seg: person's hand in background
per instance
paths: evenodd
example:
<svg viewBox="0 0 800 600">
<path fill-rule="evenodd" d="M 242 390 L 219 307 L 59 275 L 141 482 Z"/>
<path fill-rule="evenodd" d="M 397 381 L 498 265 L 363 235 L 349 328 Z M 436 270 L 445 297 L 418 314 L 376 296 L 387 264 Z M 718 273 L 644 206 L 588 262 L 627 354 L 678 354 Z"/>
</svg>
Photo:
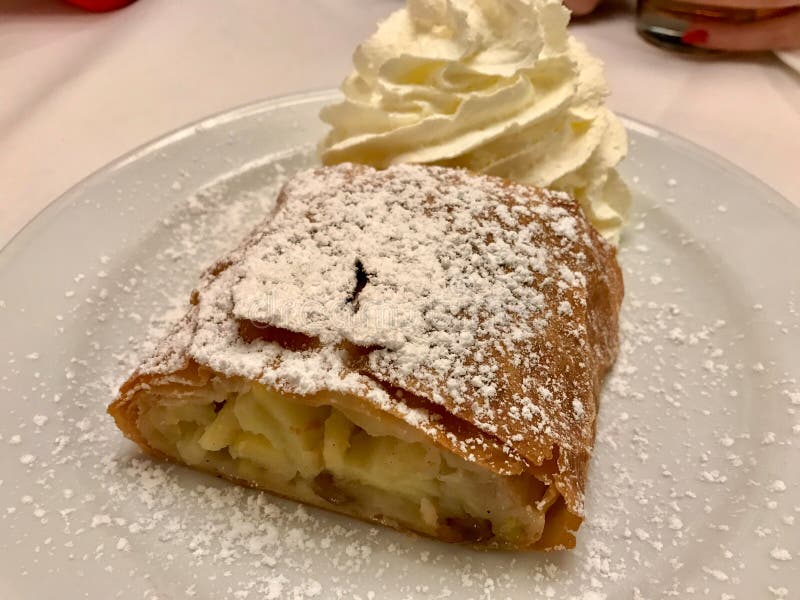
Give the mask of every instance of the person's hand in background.
<svg viewBox="0 0 800 600">
<path fill-rule="evenodd" d="M 701 48 L 735 51 L 752 51 L 800 48 L 800 2 L 788 0 L 698 0 L 702 5 L 739 10 L 753 10 L 754 3 L 759 11 L 775 11 L 774 16 L 750 22 L 733 23 L 702 19 L 696 19 L 689 24 L 683 36 L 683 42 Z M 564 4 L 577 16 L 585 15 L 593 11 L 602 0 L 564 0 Z"/>
<path fill-rule="evenodd" d="M 570 9 L 574 16 L 583 16 L 593 11 L 601 0 L 564 0 L 565 6 Z"/>
</svg>

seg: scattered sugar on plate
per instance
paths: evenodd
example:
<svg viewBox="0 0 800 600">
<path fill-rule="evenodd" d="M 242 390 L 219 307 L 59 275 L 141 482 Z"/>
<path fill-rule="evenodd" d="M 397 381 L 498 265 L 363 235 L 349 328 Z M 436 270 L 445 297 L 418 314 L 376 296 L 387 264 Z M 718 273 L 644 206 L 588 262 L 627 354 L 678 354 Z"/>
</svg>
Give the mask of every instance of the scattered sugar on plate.
<svg viewBox="0 0 800 600">
<path fill-rule="evenodd" d="M 770 555 L 774 560 L 779 561 L 791 561 L 793 557 L 791 553 L 785 548 L 776 547 L 771 550 Z"/>
<path fill-rule="evenodd" d="M 796 563 L 799 507 L 791 504 L 794 481 L 789 471 L 771 470 L 769 458 L 776 451 L 797 453 L 800 421 L 767 428 L 737 420 L 736 415 L 767 388 L 781 392 L 780 411 L 799 409 L 798 382 L 774 368 L 768 355 L 743 353 L 718 320 L 738 326 L 737 315 L 724 313 L 724 305 L 705 314 L 689 298 L 651 280 L 674 281 L 682 268 L 679 255 L 672 263 L 655 262 L 662 251 L 659 222 L 639 214 L 630 231 L 647 233 L 647 252 L 623 246 L 621 260 L 629 286 L 621 323 L 622 347 L 618 362 L 604 389 L 585 520 L 578 537 L 578 547 L 569 554 L 501 556 L 474 552 L 386 531 L 145 458 L 122 438 L 103 411 L 118 385 L 180 313 L 201 269 L 238 242 L 257 218 L 271 208 L 276 186 L 244 193 L 222 180 L 186 200 L 167 218 L 154 258 L 137 269 L 102 254 L 98 261 L 106 268 L 93 276 L 90 266 L 74 295 L 82 307 L 68 309 L 56 324 L 87 338 L 87 344 L 63 372 L 47 373 L 42 361 L 10 363 L 8 368 L 38 368 L 44 376 L 35 390 L 14 388 L 13 376 L 3 393 L 44 399 L 48 408 L 12 416 L 3 438 L 31 477 L 21 484 L 6 477 L 7 502 L 0 513 L 11 543 L 38 545 L 41 565 L 47 556 L 70 555 L 77 574 L 113 569 L 122 586 L 140 582 L 150 599 L 166 597 L 153 583 L 174 572 L 174 595 L 192 597 L 269 598 L 387 598 L 397 589 L 402 597 L 497 598 L 516 597 L 614 600 L 622 588 L 635 600 L 654 600 L 655 596 L 741 599 L 741 580 L 752 576 L 752 558 L 741 549 L 749 543 L 765 544 L 762 558 L 775 568 L 760 573 L 763 593 L 781 600 L 794 598 L 793 580 L 785 574 Z M 698 557 L 701 580 L 682 585 L 685 557 L 715 538 L 741 541 L 740 547 L 717 548 Z M 742 531 L 738 515 L 756 509 L 759 522 Z M 136 559 L 136 571 L 122 579 L 120 555 Z M 274 167 L 269 180 L 284 176 Z"/>
</svg>

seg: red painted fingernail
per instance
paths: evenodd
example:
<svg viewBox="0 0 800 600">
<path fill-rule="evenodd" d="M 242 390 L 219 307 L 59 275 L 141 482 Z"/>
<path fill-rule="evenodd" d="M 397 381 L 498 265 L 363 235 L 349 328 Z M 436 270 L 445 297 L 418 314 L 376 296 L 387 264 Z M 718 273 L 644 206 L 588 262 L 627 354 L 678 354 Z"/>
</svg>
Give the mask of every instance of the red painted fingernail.
<svg viewBox="0 0 800 600">
<path fill-rule="evenodd" d="M 689 29 L 682 35 L 681 39 L 683 43 L 691 45 L 702 44 L 707 43 L 709 35 L 707 30 L 701 29 Z"/>
</svg>

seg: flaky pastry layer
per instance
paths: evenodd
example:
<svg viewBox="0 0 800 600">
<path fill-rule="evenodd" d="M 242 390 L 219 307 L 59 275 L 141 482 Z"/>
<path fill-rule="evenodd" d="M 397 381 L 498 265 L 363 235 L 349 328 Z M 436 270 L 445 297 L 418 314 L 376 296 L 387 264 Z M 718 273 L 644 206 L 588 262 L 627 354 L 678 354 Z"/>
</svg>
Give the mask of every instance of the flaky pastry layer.
<svg viewBox="0 0 800 600">
<path fill-rule="evenodd" d="M 303 172 L 284 187 L 276 211 L 237 248 L 210 269 L 193 295 L 189 312 L 122 388 L 109 410 L 124 433 L 150 452 L 249 485 L 341 513 L 442 539 L 490 548 L 549 549 L 573 547 L 583 515 L 583 500 L 601 382 L 616 357 L 618 316 L 624 286 L 613 248 L 599 237 L 567 195 L 446 168 L 403 165 L 379 171 L 363 166 L 343 165 Z"/>
</svg>

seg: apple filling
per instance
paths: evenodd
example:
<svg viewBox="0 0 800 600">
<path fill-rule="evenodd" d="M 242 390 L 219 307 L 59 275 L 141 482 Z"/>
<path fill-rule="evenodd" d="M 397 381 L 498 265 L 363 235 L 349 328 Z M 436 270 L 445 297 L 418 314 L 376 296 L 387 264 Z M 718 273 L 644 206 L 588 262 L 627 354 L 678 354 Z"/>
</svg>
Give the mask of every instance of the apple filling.
<svg viewBox="0 0 800 600">
<path fill-rule="evenodd" d="M 318 395 L 311 398 L 289 397 L 258 384 L 245 384 L 232 389 L 217 390 L 213 397 L 190 395 L 167 402 L 152 396 L 139 413 L 139 430 L 152 448 L 194 467 L 282 495 L 367 520 L 374 520 L 454 541 L 479 543 L 502 547 L 541 537 L 545 513 L 559 495 L 531 475 L 502 476 L 480 469 L 448 451 L 434 445 L 420 433 L 400 420 L 380 421 L 369 415 L 347 411 L 330 397 Z"/>
</svg>

